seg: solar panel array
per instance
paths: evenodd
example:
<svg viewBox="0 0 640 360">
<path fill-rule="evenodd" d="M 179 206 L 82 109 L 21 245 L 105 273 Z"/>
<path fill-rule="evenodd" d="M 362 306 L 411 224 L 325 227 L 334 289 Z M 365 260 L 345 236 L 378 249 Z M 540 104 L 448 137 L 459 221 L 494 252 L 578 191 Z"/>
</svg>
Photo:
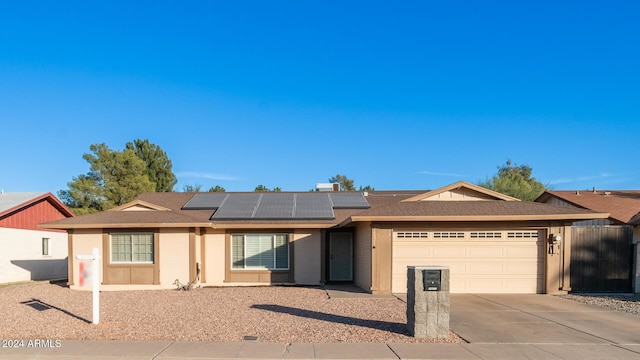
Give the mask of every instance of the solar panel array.
<svg viewBox="0 0 640 360">
<path fill-rule="evenodd" d="M 332 205 L 334 209 L 340 208 L 341 209 L 365 209 L 370 207 L 370 206 L 363 194 L 358 192 L 350 193 L 343 192 L 343 193 L 338 192 L 336 193 L 328 193 L 332 201 Z"/>
<path fill-rule="evenodd" d="M 197 194 L 193 197 L 184 205 L 182 209 L 189 210 L 211 210 L 219 208 L 223 204 L 225 199 L 230 195 L 226 193 L 203 193 L 201 194 Z"/>
<path fill-rule="evenodd" d="M 261 194 L 261 198 L 254 214 L 253 218 L 260 219 L 290 219 L 294 217 L 295 194 L 291 193 L 266 193 Z"/>
<path fill-rule="evenodd" d="M 212 216 L 212 219 L 216 218 L 221 219 L 252 219 L 255 212 L 259 201 L 262 194 L 255 193 L 253 194 L 228 194 L 230 195 L 226 200 L 223 207 L 222 205 Z"/>
<path fill-rule="evenodd" d="M 335 217 L 328 194 L 320 193 L 301 193 L 296 195 L 295 219 L 334 219 Z"/>
<path fill-rule="evenodd" d="M 319 192 L 297 193 L 209 193 L 197 194 L 183 206 L 183 210 L 216 210 L 210 220 L 278 220 L 325 219 L 330 220 L 335 218 L 334 209 L 345 209 L 349 208 L 360 209 L 370 207 L 365 197 L 360 193 L 327 193 Z"/>
</svg>

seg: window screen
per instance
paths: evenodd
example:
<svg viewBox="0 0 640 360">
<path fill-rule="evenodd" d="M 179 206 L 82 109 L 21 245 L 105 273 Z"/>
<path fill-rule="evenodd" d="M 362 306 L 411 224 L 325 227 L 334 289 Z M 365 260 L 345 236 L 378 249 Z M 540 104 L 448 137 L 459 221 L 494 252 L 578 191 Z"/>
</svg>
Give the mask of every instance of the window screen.
<svg viewBox="0 0 640 360">
<path fill-rule="evenodd" d="M 122 262 L 145 263 L 153 263 L 153 234 L 111 234 L 111 262 Z"/>
<path fill-rule="evenodd" d="M 242 235 L 231 235 L 232 265 L 232 269 L 273 269 L 277 270 L 288 269 L 289 259 L 288 236 L 285 234 L 246 234 Z"/>
</svg>

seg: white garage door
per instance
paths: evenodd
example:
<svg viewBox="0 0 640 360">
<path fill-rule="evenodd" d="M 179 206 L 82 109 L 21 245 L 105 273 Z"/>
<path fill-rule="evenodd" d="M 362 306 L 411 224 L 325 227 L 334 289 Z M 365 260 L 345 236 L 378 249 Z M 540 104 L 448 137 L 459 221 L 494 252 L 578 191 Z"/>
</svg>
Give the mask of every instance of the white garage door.
<svg viewBox="0 0 640 360">
<path fill-rule="evenodd" d="M 407 266 L 441 265 L 450 267 L 450 292 L 455 293 L 541 293 L 544 285 L 543 240 L 537 231 L 510 231 L 468 231 L 462 232 L 448 231 L 444 232 L 424 231 L 403 231 L 395 232 L 393 241 L 392 288 L 393 293 L 406 293 L 407 281 Z"/>
</svg>

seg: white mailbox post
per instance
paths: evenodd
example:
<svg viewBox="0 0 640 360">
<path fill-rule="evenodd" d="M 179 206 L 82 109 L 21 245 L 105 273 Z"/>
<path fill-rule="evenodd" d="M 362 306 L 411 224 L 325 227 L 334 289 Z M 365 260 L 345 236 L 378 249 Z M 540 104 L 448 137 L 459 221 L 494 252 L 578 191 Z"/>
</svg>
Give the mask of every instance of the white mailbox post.
<svg viewBox="0 0 640 360">
<path fill-rule="evenodd" d="M 100 257 L 98 248 L 93 248 L 92 254 L 88 255 L 77 255 L 76 258 L 81 261 L 92 261 L 92 267 L 91 274 L 92 282 L 93 304 L 93 324 L 99 324 L 99 317 L 100 313 L 99 308 L 99 290 L 100 284 L 99 261 Z M 80 276 L 84 276 L 81 273 Z"/>
</svg>

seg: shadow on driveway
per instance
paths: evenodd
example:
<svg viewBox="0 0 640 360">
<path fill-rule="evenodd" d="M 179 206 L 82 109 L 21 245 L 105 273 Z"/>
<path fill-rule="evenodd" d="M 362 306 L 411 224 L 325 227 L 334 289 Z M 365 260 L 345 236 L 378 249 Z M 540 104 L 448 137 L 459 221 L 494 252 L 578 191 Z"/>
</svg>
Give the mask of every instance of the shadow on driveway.
<svg viewBox="0 0 640 360">
<path fill-rule="evenodd" d="M 252 308 L 274 312 L 287 314 L 295 316 L 336 323 L 365 327 L 409 336 L 409 334 L 405 323 L 390 322 L 384 321 L 364 319 L 357 318 L 333 314 L 284 306 L 272 304 L 255 304 L 250 307 Z"/>
</svg>

